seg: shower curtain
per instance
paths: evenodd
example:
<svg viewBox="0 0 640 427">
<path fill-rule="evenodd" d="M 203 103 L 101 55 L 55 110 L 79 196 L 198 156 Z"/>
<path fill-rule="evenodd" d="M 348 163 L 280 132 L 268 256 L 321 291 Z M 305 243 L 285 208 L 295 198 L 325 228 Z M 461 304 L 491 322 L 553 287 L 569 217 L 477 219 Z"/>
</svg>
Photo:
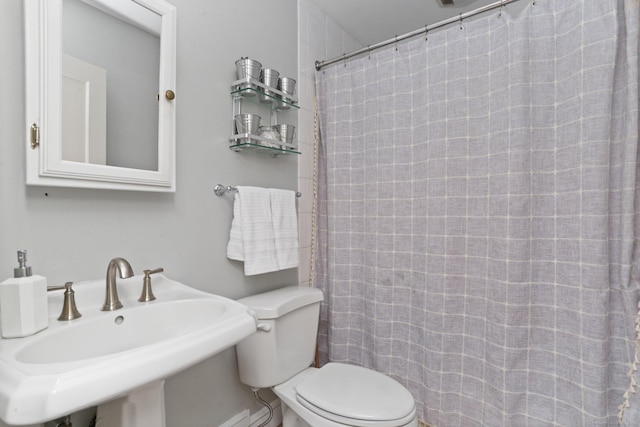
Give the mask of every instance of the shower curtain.
<svg viewBox="0 0 640 427">
<path fill-rule="evenodd" d="M 633 359 L 640 270 L 636 246 L 638 219 L 638 0 L 536 0 L 515 18 L 501 11 L 419 37 L 319 71 L 316 76 L 321 134 L 316 285 L 324 291 L 319 344 L 321 363 L 336 361 L 361 365 L 389 374 L 413 392 L 420 420 L 436 426 L 615 426 L 631 380 L 628 374 Z M 631 392 L 627 412 L 630 417 L 639 397 Z M 640 420 L 623 419 L 625 425 L 640 426 Z"/>
</svg>

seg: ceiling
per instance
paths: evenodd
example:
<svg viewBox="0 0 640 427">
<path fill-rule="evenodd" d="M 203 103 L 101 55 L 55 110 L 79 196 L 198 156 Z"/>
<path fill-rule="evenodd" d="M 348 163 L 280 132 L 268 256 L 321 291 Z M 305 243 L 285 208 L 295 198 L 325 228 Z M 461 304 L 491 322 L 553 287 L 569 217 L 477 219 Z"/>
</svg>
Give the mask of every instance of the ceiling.
<svg viewBox="0 0 640 427">
<path fill-rule="evenodd" d="M 453 0 L 454 6 L 443 7 L 440 0 L 313 0 L 318 6 L 340 26 L 364 46 L 392 39 L 397 35 L 401 35 L 423 27 L 495 2 L 500 0 Z M 525 4 L 516 4 L 512 7 L 522 8 Z M 527 3 L 521 0 L 520 3 Z M 509 10 L 512 6 L 508 6 Z"/>
</svg>

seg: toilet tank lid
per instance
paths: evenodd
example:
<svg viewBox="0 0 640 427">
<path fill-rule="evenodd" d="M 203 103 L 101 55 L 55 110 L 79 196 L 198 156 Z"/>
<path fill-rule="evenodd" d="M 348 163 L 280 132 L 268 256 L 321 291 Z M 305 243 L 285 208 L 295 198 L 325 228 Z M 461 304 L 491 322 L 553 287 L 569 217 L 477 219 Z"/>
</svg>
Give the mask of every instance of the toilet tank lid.
<svg viewBox="0 0 640 427">
<path fill-rule="evenodd" d="M 323 300 L 323 294 L 320 289 L 301 286 L 290 286 L 246 297 L 237 301 L 247 306 L 256 313 L 257 319 L 272 319 L 277 318 L 294 310 Z"/>
</svg>

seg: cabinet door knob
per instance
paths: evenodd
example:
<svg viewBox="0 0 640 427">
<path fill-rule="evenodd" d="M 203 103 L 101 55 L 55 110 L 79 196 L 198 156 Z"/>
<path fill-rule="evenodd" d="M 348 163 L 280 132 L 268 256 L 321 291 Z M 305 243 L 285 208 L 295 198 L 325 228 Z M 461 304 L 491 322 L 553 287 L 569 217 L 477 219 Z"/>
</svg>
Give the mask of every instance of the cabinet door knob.
<svg viewBox="0 0 640 427">
<path fill-rule="evenodd" d="M 175 92 L 171 90 L 167 90 L 165 93 L 166 98 L 169 100 L 174 100 L 175 98 Z"/>
</svg>

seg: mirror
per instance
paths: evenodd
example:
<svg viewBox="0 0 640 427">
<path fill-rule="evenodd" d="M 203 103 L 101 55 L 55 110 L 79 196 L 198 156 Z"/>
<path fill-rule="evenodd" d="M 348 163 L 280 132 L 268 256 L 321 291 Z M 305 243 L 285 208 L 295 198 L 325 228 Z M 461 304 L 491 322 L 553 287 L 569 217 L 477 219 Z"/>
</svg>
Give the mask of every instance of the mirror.
<svg viewBox="0 0 640 427">
<path fill-rule="evenodd" d="M 25 0 L 26 81 L 27 91 L 27 185 L 36 185 L 175 192 L 175 45 L 176 8 L 162 0 Z"/>
</svg>

